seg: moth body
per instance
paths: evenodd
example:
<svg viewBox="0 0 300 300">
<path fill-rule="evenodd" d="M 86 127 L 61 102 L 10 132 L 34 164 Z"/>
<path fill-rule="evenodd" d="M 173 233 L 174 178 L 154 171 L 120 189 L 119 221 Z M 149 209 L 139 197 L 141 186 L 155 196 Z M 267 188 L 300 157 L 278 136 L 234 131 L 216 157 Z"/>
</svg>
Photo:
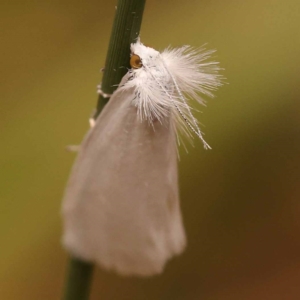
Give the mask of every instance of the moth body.
<svg viewBox="0 0 300 300">
<path fill-rule="evenodd" d="M 185 97 L 192 96 L 199 100 L 198 92 L 203 90 L 207 94 L 221 84 L 217 74 L 218 68 L 215 63 L 201 63 L 209 55 L 191 51 L 187 52 L 189 48 L 167 49 L 161 53 L 138 42 L 131 46 L 132 55 L 130 60 L 132 68 L 123 78 L 119 86 L 83 140 L 65 192 L 62 209 L 64 222 L 63 244 L 75 256 L 85 260 L 95 262 L 109 270 L 113 270 L 123 275 L 149 276 L 161 273 L 167 261 L 172 257 L 181 253 L 185 249 L 186 239 L 180 209 L 178 186 L 177 155 L 177 131 L 181 129 L 185 132 L 194 131 L 202 140 L 202 135 Z"/>
</svg>

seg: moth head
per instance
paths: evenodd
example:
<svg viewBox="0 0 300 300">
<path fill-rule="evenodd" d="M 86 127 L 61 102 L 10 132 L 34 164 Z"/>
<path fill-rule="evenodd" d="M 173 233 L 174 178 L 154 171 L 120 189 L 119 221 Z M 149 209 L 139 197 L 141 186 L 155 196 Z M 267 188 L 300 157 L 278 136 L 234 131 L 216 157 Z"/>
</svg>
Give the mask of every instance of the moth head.
<svg viewBox="0 0 300 300">
<path fill-rule="evenodd" d="M 136 70 L 145 67 L 155 66 L 156 64 L 156 60 L 159 56 L 159 52 L 152 48 L 141 43 L 139 39 L 138 39 L 136 43 L 131 44 L 130 51 L 131 49 L 131 55 L 130 64 L 132 68 Z"/>
<path fill-rule="evenodd" d="M 143 65 L 140 57 L 137 55 L 133 53 L 131 56 L 130 61 L 130 66 L 134 69 L 138 69 L 142 67 Z"/>
</svg>

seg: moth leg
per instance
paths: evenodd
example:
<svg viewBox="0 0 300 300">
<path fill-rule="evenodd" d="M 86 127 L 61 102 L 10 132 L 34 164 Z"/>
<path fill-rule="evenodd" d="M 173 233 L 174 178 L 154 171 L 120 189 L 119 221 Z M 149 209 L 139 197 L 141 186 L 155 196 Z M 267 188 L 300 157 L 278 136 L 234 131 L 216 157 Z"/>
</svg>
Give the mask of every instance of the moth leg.
<svg viewBox="0 0 300 300">
<path fill-rule="evenodd" d="M 95 117 L 97 113 L 96 109 L 94 109 L 90 118 L 89 119 L 89 123 L 91 128 L 93 128 L 95 124 L 96 120 L 95 121 Z M 101 84 L 100 84 L 98 85 L 97 86 L 97 93 L 100 95 L 104 98 L 110 98 L 112 94 L 108 94 L 103 92 L 101 88 Z M 104 69 L 104 68 L 102 68 L 101 70 L 103 73 Z"/>
<path fill-rule="evenodd" d="M 109 98 L 113 95 L 112 94 L 108 94 L 103 92 L 101 88 L 101 84 L 97 85 L 97 93 L 103 97 L 104 98 Z"/>
</svg>

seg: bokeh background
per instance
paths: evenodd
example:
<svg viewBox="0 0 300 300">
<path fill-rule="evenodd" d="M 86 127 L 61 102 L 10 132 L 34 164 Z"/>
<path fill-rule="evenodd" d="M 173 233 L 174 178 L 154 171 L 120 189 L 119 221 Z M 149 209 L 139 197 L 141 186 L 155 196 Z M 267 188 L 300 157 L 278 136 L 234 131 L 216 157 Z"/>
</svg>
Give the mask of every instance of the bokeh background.
<svg viewBox="0 0 300 300">
<path fill-rule="evenodd" d="M 197 116 L 205 126 L 206 139 L 214 150 L 204 151 L 200 141 L 186 153 L 181 148 L 180 175 L 181 199 L 184 221 L 188 238 L 188 246 L 184 254 L 168 263 L 163 275 L 148 279 L 124 278 L 97 268 L 94 276 L 91 299 L 120 300 L 126 299 L 149 300 L 197 300 L 300 299 L 300 110 L 299 68 L 300 64 L 300 2 L 296 0 L 209 1 L 147 0 L 141 34 L 142 41 L 158 49 L 186 44 L 197 46 L 207 43 L 207 47 L 217 49 L 216 59 L 220 61 L 228 83 L 217 92 L 217 97 L 209 101 Z M 0 12 L 1 43 L 0 52 L 1 91 L 0 121 L 1 141 L 0 154 L 1 173 L 0 204 L 0 300 L 45 300 L 60 299 L 63 288 L 68 257 L 60 245 L 61 231 L 60 205 L 64 189 L 75 155 L 64 150 L 66 145 L 79 143 L 88 128 L 88 118 L 97 101 L 96 86 L 101 80 L 100 68 L 104 66 L 105 57 L 114 16 L 116 1 L 93 0 L 13 1 L 2 1 Z"/>
</svg>

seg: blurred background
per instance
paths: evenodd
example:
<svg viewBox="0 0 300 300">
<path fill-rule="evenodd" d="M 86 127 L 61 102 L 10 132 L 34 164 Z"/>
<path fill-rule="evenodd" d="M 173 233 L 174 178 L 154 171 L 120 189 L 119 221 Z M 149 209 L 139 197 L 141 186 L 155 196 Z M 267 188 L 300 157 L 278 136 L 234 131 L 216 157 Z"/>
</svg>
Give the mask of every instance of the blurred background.
<svg viewBox="0 0 300 300">
<path fill-rule="evenodd" d="M 206 139 L 213 149 L 206 152 L 199 141 L 187 153 L 181 147 L 180 174 L 181 204 L 189 244 L 183 255 L 169 262 L 163 275 L 148 279 L 124 278 L 97 268 L 94 276 L 91 299 L 120 300 L 126 299 L 149 300 L 197 300 L 300 299 L 300 117 L 300 94 L 299 77 L 300 55 L 300 4 L 299 0 L 208 1 L 169 1 L 147 0 L 141 34 L 143 42 L 161 50 L 169 45 L 176 46 L 187 44 L 217 49 L 216 58 L 221 64 L 228 83 L 216 93 L 217 97 L 208 101 L 207 107 L 196 107 L 203 112 L 196 115 L 203 125 Z M 60 213 L 61 198 L 75 155 L 64 150 L 66 145 L 79 143 L 88 128 L 88 118 L 97 101 L 96 86 L 101 80 L 100 68 L 104 65 L 115 9 L 116 1 L 55 0 L 51 1 L 2 1 L 0 13 L 1 41 L 0 55 L 1 89 L 0 129 L 1 133 L 0 162 L 1 166 L 0 211 L 0 300 L 45 300 L 60 299 L 63 288 L 68 257 L 60 243 L 62 228 Z"/>
</svg>

